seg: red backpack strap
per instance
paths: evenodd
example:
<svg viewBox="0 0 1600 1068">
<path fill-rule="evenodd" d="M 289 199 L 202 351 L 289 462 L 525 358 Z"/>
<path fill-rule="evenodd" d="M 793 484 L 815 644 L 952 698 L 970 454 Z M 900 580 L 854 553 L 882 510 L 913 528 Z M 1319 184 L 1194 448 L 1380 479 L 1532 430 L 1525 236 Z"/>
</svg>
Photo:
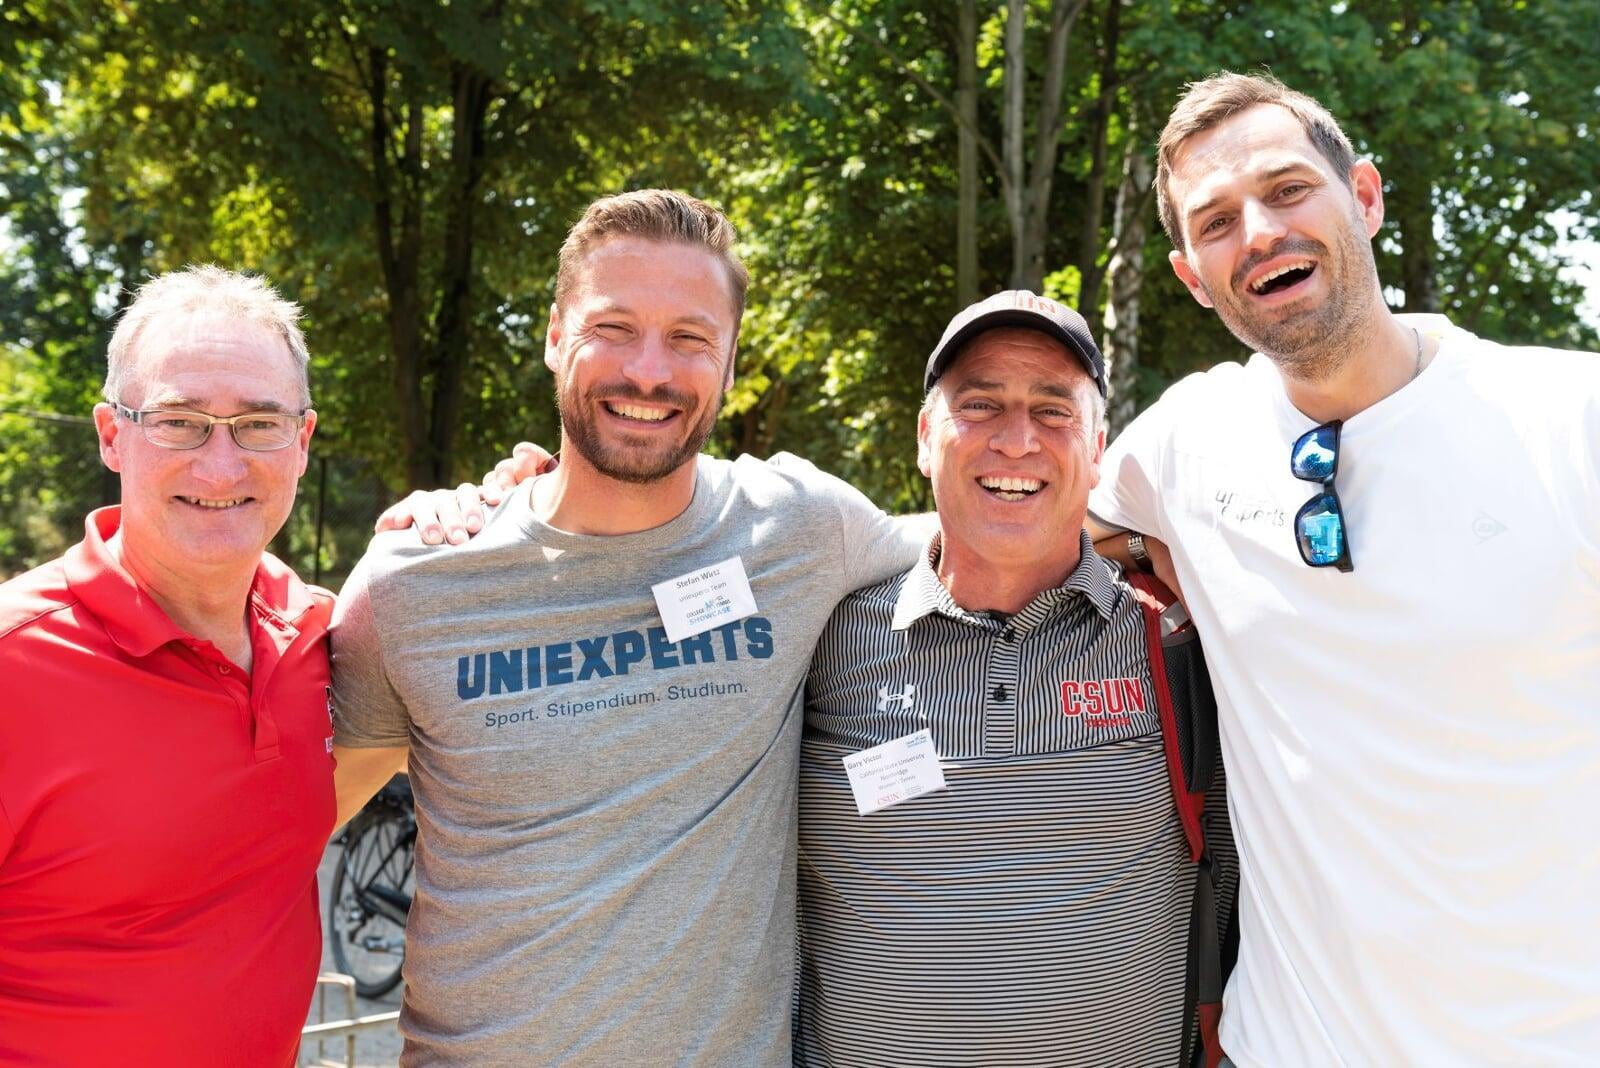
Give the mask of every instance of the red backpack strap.
<svg viewBox="0 0 1600 1068">
<path fill-rule="evenodd" d="M 1162 630 L 1162 615 L 1178 598 L 1155 576 L 1132 570 L 1125 575 L 1139 603 L 1144 624 L 1150 674 L 1156 698 L 1170 788 L 1196 871 L 1196 890 L 1192 904 L 1186 1017 L 1197 1019 L 1204 1068 L 1218 1068 L 1222 1055 L 1218 1031 L 1224 982 L 1217 917 L 1215 867 L 1205 843 L 1201 818 L 1204 807 L 1204 790 L 1189 791 L 1178 740 L 1177 711 L 1170 686 Z M 1192 1064 L 1191 1032 L 1186 1032 L 1183 1044 L 1183 1066 Z"/>
<path fill-rule="evenodd" d="M 1161 614 L 1178 599 L 1160 580 L 1144 572 L 1130 571 L 1126 577 L 1136 594 L 1144 621 L 1149 667 L 1156 698 L 1170 787 L 1189 848 L 1191 860 L 1198 863 L 1204 851 L 1204 840 L 1200 817 L 1203 810 L 1204 792 L 1191 793 L 1187 788 L 1185 771 L 1180 754 L 1176 713 L 1166 671 L 1166 661 L 1161 632 Z"/>
</svg>

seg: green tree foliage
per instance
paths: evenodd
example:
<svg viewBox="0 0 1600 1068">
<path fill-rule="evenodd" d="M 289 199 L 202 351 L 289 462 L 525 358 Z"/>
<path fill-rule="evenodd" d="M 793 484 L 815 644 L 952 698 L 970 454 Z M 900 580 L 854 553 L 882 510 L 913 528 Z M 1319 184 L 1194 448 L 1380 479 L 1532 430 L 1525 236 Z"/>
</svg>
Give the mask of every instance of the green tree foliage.
<svg viewBox="0 0 1600 1068">
<path fill-rule="evenodd" d="M 47 5 L 28 3 L 0 9 L 0 575 L 55 555 L 80 536 L 83 513 L 111 498 L 116 488 L 99 463 L 88 411 L 98 396 L 118 274 L 140 261 L 121 244 L 93 251 L 82 243 L 76 205 L 81 195 L 81 158 L 74 152 L 62 106 L 47 79 L 46 57 L 61 44 L 62 30 L 46 18 Z"/>
<path fill-rule="evenodd" d="M 383 458 L 406 485 L 436 485 L 464 474 L 463 444 L 491 439 L 499 448 L 530 406 L 541 411 L 530 431 L 551 432 L 546 405 L 525 406 L 529 394 L 547 394 L 540 370 L 544 321 L 556 244 L 575 213 L 599 191 L 651 181 L 701 184 L 703 142 L 772 107 L 783 79 L 785 26 L 761 10 L 714 4 L 454 2 L 446 10 L 431 0 L 285 0 L 206 3 L 145 1 L 104 7 L 96 31 L 82 37 L 66 91 L 84 107 L 75 136 L 90 161 L 86 177 L 90 241 L 109 242 L 131 231 L 143 233 L 149 271 L 207 258 L 267 273 L 312 310 L 320 403 L 340 444 Z"/>
<path fill-rule="evenodd" d="M 793 450 L 847 476 L 887 506 L 928 506 L 912 447 L 925 355 L 963 298 L 1024 278 L 1102 322 L 1118 197 L 1138 219 L 1153 215 L 1151 190 L 1119 175 L 1146 173 L 1154 138 L 1185 82 L 1221 69 L 1268 69 L 1325 102 L 1385 175 L 1389 219 L 1379 243 L 1380 270 L 1396 306 L 1441 310 L 1490 337 L 1593 348 L 1596 332 L 1575 313 L 1581 296 L 1562 276 L 1561 239 L 1596 236 L 1600 62 L 1598 0 L 1376 0 L 1366 3 L 1086 0 L 962 0 L 945 6 L 878 0 L 13 0 L 0 8 L 0 388 L 4 407 L 82 414 L 95 395 L 108 322 L 124 285 L 196 259 L 264 272 L 308 307 L 321 451 L 370 459 L 393 486 L 447 483 L 479 472 L 517 439 L 556 440 L 543 338 L 559 239 L 586 201 L 605 192 L 659 184 L 690 188 L 730 210 L 755 274 L 737 372 L 713 446 L 721 452 Z M 1195 305 L 1167 269 L 1165 236 L 1147 224 L 1118 253 L 1117 299 L 1119 388 L 1141 406 L 1180 374 L 1243 354 L 1213 315 Z M 99 496 L 81 426 L 7 417 L 0 447 L 0 561 L 36 560 L 61 541 L 40 535 Z M 329 492 L 349 495 L 360 478 L 340 475 Z M 315 540 L 297 518 L 294 553 Z"/>
<path fill-rule="evenodd" d="M 1322 101 L 1342 123 L 1359 151 L 1373 158 L 1385 179 L 1387 219 L 1377 246 L 1380 272 L 1393 305 L 1406 310 L 1443 311 L 1464 327 L 1501 340 L 1595 349 L 1597 333 L 1576 314 L 1582 295 L 1561 274 L 1560 239 L 1594 234 L 1600 207 L 1593 194 L 1600 167 L 1594 117 L 1600 113 L 1600 5 L 1588 0 L 1509 4 L 1496 0 L 1446 3 L 1388 2 L 1322 5 L 1174 5 L 1172 16 L 1131 37 L 1129 43 L 1179 82 L 1201 77 L 1217 69 L 1267 70 Z M 1186 370 L 1238 354 L 1215 321 L 1199 322 L 1165 269 L 1151 273 L 1160 296 L 1148 305 L 1141 346 L 1154 366 L 1146 381 L 1155 387 Z M 1166 255 L 1153 239 L 1149 255 Z"/>
</svg>

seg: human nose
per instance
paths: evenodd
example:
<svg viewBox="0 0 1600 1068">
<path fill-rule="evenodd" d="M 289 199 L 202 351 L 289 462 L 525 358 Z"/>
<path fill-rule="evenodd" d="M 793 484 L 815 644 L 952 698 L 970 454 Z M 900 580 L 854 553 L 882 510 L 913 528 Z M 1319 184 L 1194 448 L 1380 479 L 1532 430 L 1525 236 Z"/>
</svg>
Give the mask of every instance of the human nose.
<svg viewBox="0 0 1600 1068">
<path fill-rule="evenodd" d="M 624 376 L 632 383 L 647 393 L 670 380 L 672 376 L 671 355 L 670 350 L 663 340 L 652 335 L 646 335 L 624 363 L 622 369 Z"/>
<path fill-rule="evenodd" d="M 1018 458 L 1039 450 L 1039 445 L 1032 421 L 1026 412 L 1009 412 L 1000 416 L 995 422 L 989 445 L 992 450 L 1010 458 Z"/>
<path fill-rule="evenodd" d="M 1275 211 L 1258 199 L 1246 199 L 1241 209 L 1241 221 L 1246 247 L 1251 251 L 1265 251 L 1271 248 L 1284 236 L 1286 229 Z"/>
<path fill-rule="evenodd" d="M 248 470 L 248 454 L 233 438 L 229 424 L 213 424 L 210 434 L 203 444 L 191 451 L 191 470 L 195 477 L 210 483 L 225 484 L 241 479 Z"/>
</svg>

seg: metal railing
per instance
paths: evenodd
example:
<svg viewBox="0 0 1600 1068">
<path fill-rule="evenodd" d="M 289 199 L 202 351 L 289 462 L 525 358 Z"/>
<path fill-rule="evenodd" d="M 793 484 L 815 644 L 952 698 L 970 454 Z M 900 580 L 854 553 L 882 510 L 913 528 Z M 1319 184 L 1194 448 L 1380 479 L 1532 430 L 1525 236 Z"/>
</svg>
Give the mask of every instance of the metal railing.
<svg viewBox="0 0 1600 1068">
<path fill-rule="evenodd" d="M 355 978 L 339 973 L 323 973 L 318 976 L 316 996 L 318 1022 L 302 1029 L 302 1049 L 307 1042 L 316 1041 L 316 1060 L 311 1063 L 314 1068 L 341 1068 L 341 1062 L 327 1059 L 324 1052 L 325 1043 L 342 1038 L 345 1046 L 342 1068 L 355 1068 L 357 1034 L 364 1031 L 396 1027 L 401 1013 L 393 1011 L 358 1016 Z M 326 1018 L 329 987 L 339 987 L 343 995 L 345 1018 L 330 1021 Z"/>
</svg>

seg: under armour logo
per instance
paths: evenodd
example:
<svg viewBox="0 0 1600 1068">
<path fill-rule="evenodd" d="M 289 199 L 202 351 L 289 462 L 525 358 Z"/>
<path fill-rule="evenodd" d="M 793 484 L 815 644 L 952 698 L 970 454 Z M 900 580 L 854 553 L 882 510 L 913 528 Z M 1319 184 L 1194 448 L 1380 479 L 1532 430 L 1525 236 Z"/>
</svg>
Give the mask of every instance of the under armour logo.
<svg viewBox="0 0 1600 1068">
<path fill-rule="evenodd" d="M 912 711 L 915 690 L 915 686 L 908 683 L 902 693 L 891 694 L 887 684 L 880 688 L 876 710 L 880 713 L 886 713 L 890 711 L 891 706 L 899 706 L 900 711 L 907 712 Z"/>
<path fill-rule="evenodd" d="M 1504 533 L 1508 532 L 1508 527 L 1485 512 L 1480 511 L 1474 519 L 1472 525 L 1472 532 L 1480 543 L 1485 542 Z"/>
</svg>

